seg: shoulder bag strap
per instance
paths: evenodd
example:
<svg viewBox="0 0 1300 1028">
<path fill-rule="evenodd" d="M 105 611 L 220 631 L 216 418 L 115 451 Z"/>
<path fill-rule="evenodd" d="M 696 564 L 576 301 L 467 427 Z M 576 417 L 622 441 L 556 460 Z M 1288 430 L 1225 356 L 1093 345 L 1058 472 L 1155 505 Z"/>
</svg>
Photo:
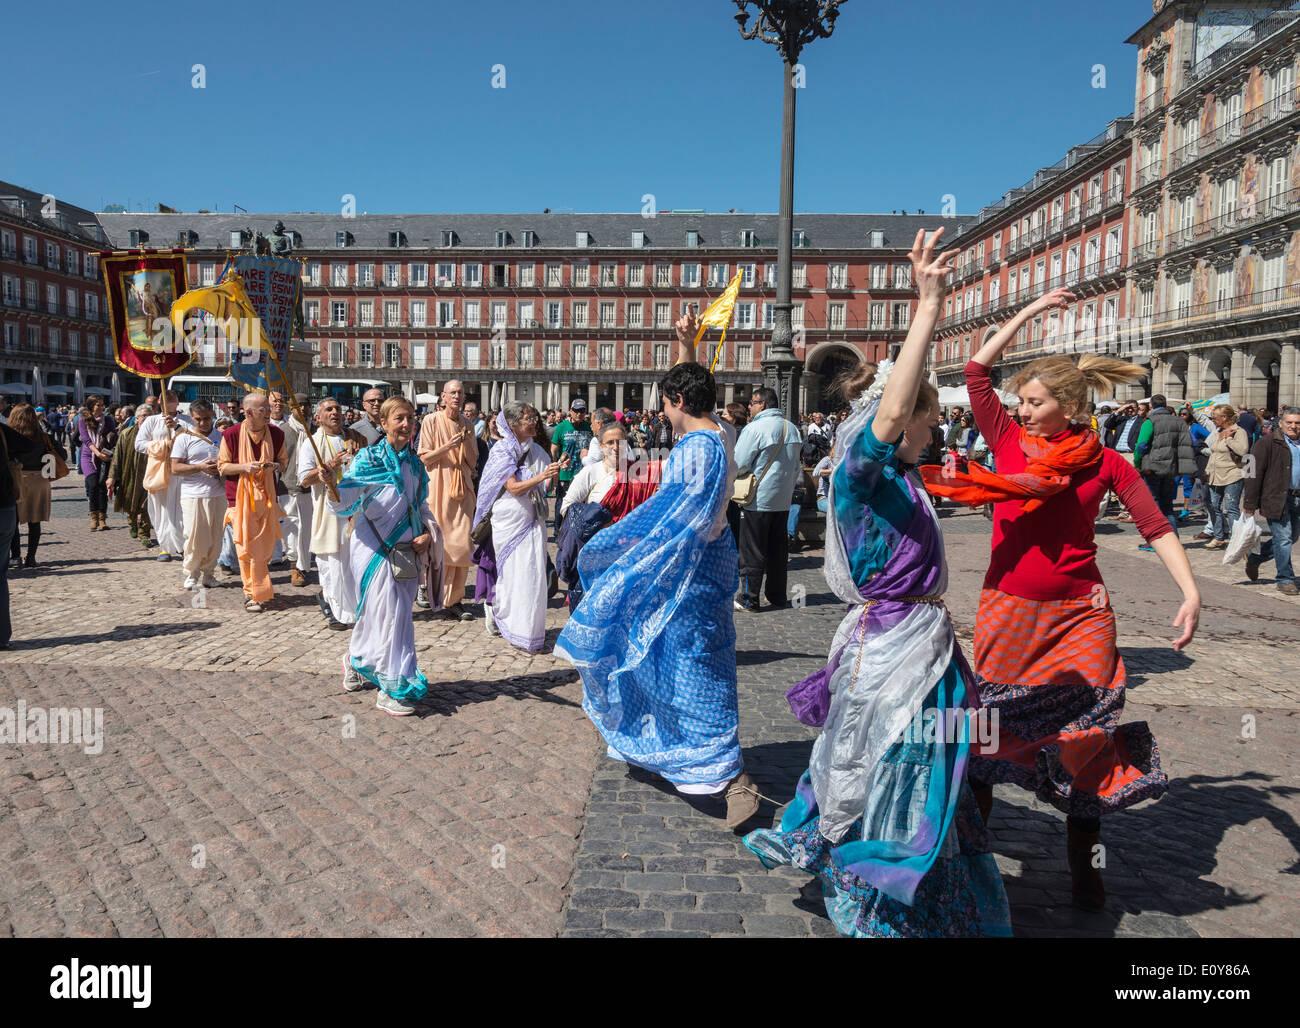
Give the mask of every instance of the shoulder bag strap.
<svg viewBox="0 0 1300 1028">
<path fill-rule="evenodd" d="M 755 484 L 760 484 L 769 469 L 774 465 L 777 453 L 784 444 L 787 431 L 787 426 L 783 424 L 781 438 L 774 444 L 771 457 L 763 472 L 759 474 Z"/>
</svg>

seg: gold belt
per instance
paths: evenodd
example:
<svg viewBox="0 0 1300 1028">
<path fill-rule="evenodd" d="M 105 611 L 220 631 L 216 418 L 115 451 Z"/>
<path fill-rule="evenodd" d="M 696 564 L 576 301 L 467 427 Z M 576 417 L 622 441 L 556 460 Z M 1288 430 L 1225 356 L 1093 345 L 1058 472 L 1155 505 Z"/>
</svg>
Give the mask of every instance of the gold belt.
<svg viewBox="0 0 1300 1028">
<path fill-rule="evenodd" d="M 859 650 L 855 660 L 855 665 L 850 687 L 850 696 L 853 693 L 858 675 L 865 638 L 865 623 L 869 609 L 877 603 L 890 603 L 923 604 L 940 607 L 946 610 L 946 606 L 941 596 L 928 595 L 919 597 L 907 597 L 889 600 L 866 600 L 859 624 Z"/>
</svg>

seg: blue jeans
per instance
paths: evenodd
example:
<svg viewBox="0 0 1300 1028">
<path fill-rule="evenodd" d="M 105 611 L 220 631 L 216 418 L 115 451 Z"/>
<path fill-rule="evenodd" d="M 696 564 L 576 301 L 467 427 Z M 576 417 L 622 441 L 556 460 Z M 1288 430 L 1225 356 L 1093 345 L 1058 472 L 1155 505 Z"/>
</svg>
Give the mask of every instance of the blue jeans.
<svg viewBox="0 0 1300 1028">
<path fill-rule="evenodd" d="M 1174 499 L 1177 487 L 1176 476 L 1171 474 L 1165 475 L 1142 472 L 1142 478 L 1146 483 L 1161 513 L 1167 517 L 1176 538 L 1178 534 L 1177 516 L 1174 511 Z"/>
<path fill-rule="evenodd" d="M 224 528 L 221 552 L 217 563 L 226 567 L 238 569 L 239 565 L 237 554 L 233 540 L 232 527 L 228 524 Z"/>
<path fill-rule="evenodd" d="M 0 558 L 0 645 L 7 646 L 11 639 L 10 599 L 9 586 L 7 578 L 8 568 L 7 561 Z M 0 555 L 7 554 L 14 534 L 17 530 L 17 514 L 16 505 L 0 509 Z"/>
<path fill-rule="evenodd" d="M 1275 580 L 1279 583 L 1296 581 L 1292 563 L 1292 549 L 1296 541 L 1300 539 L 1300 497 L 1293 493 L 1288 495 L 1279 521 L 1268 520 L 1273 537 L 1263 544 L 1258 558 L 1253 558 L 1253 562 L 1261 563 L 1271 558 L 1275 560 L 1276 568 Z M 7 630 L 8 621 L 6 592 L 4 625 Z M 4 531 L 0 525 L 0 535 Z"/>
<path fill-rule="evenodd" d="M 789 537 L 793 539 L 796 535 L 799 518 L 803 508 L 799 506 L 793 506 L 790 511 L 787 526 L 787 533 Z M 821 512 L 826 512 L 829 500 L 825 497 L 819 497 L 816 501 L 817 509 Z"/>
<path fill-rule="evenodd" d="M 1232 526 L 1239 518 L 1240 510 L 1240 499 L 1244 486 L 1244 478 L 1226 486 L 1209 486 L 1207 494 L 1207 506 L 1209 517 L 1208 526 L 1216 540 L 1224 540 L 1230 535 Z"/>
</svg>

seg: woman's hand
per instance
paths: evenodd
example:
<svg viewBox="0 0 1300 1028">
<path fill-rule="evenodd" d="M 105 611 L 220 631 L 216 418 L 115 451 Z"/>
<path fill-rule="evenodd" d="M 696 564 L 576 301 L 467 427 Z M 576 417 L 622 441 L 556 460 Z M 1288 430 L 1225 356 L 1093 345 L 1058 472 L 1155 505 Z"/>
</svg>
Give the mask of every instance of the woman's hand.
<svg viewBox="0 0 1300 1028">
<path fill-rule="evenodd" d="M 1067 288 L 1062 287 L 1052 290 L 1030 303 L 1026 309 L 1031 316 L 1036 315 L 1050 309 L 1063 309 L 1076 300 L 1075 295 Z"/>
<path fill-rule="evenodd" d="M 1173 627 L 1177 628 L 1181 626 L 1183 631 L 1179 638 L 1174 641 L 1173 645 L 1174 651 L 1180 651 L 1190 643 L 1198 627 L 1201 604 L 1199 597 L 1184 600 L 1173 623 Z"/>
<path fill-rule="evenodd" d="M 431 543 L 431 534 L 425 533 L 416 537 L 412 540 L 413 548 L 417 553 L 422 554 L 427 551 Z"/>
<path fill-rule="evenodd" d="M 566 460 L 554 461 L 547 465 L 546 469 L 542 472 L 541 477 L 545 479 L 555 478 L 562 469 L 567 466 L 567 458 Z"/>
<path fill-rule="evenodd" d="M 948 276 L 955 271 L 951 263 L 961 250 L 955 249 L 945 251 L 937 259 L 933 255 L 934 248 L 945 229 L 941 226 L 928 239 L 924 229 L 919 230 L 909 257 L 913 267 L 913 272 L 922 305 L 928 303 L 936 307 L 941 303 L 947 291 Z"/>
</svg>

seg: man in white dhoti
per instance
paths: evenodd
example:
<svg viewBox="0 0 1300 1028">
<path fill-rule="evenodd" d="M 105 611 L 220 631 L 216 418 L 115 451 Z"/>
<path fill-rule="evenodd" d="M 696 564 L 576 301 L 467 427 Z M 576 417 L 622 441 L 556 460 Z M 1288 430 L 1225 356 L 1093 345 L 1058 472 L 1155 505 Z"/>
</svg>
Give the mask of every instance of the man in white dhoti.
<svg viewBox="0 0 1300 1028">
<path fill-rule="evenodd" d="M 337 486 L 348 463 L 366 443 L 359 434 L 342 427 L 343 414 L 340 402 L 332 398 L 322 401 L 317 410 L 316 420 L 320 427 L 315 434 L 316 450 L 304 439 L 298 449 L 297 474 L 299 483 L 310 488 L 309 498 L 313 504 L 313 512 L 308 521 L 310 528 L 310 550 L 316 557 L 321 587 L 319 602 L 331 629 L 344 630 L 356 622 L 357 591 L 351 572 L 348 551 L 351 528 L 349 520 L 336 516 L 326 505 L 328 491 L 323 480 L 329 475 Z M 316 449 L 325 463 L 323 468 L 317 462 Z"/>
<path fill-rule="evenodd" d="M 213 407 L 205 401 L 195 401 L 191 407 L 197 435 L 187 432 L 178 434 L 173 445 L 170 470 L 180 479 L 181 502 L 184 530 L 184 589 L 211 588 L 217 585 L 213 572 L 219 556 L 227 507 L 225 485 L 218 472 L 217 460 L 222 434 L 213 428 Z"/>
<path fill-rule="evenodd" d="M 309 546 L 313 504 L 311 494 L 300 487 L 298 454 L 301 448 L 311 449 L 298 418 L 289 414 L 289 406 L 283 394 L 272 390 L 269 398 L 272 424 L 281 429 L 285 437 L 285 446 L 288 463 L 285 473 L 279 476 L 277 501 L 285 513 L 281 523 L 283 553 L 292 568 L 291 584 L 296 587 L 306 587 L 311 558 Z"/>
<path fill-rule="evenodd" d="M 167 477 L 166 487 L 149 493 L 147 503 L 149 516 L 160 551 L 156 558 L 160 563 L 183 558 L 184 540 L 180 480 L 170 474 L 171 450 L 178 427 L 193 427 L 193 419 L 178 411 L 179 401 L 176 391 L 166 390 L 165 395 L 165 412 L 152 415 L 145 420 L 135 435 L 134 449 L 149 458 L 144 481 L 149 482 L 154 477 L 149 473 L 159 461 L 165 466 L 160 472 Z"/>
</svg>

